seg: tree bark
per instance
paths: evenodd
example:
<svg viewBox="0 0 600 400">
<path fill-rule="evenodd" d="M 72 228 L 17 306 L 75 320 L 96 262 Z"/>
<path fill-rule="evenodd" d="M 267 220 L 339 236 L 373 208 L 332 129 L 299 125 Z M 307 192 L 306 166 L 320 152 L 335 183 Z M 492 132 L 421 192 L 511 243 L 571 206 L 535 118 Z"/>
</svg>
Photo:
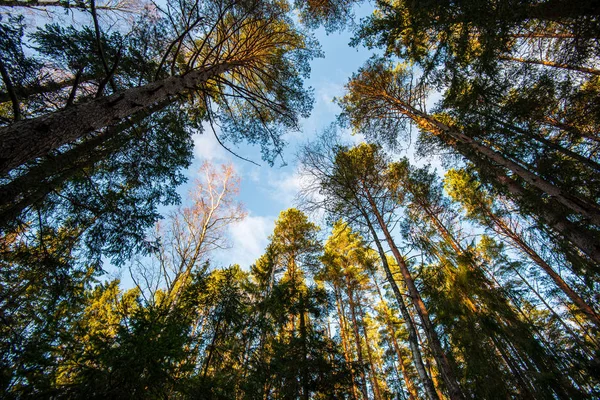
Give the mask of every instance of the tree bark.
<svg viewBox="0 0 600 400">
<path fill-rule="evenodd" d="M 488 114 L 480 113 L 476 112 L 477 114 L 489 119 L 494 122 L 499 124 L 507 131 L 512 131 L 522 135 L 532 140 L 538 141 L 549 148 L 559 152 L 570 158 L 586 165 L 595 171 L 600 172 L 600 164 L 580 154 L 574 152 L 542 136 L 529 132 L 523 128 L 519 127 Z"/>
<path fill-rule="evenodd" d="M 537 208 L 536 213 L 540 220 L 560 234 L 568 240 L 593 260 L 596 264 L 600 265 L 600 242 L 592 236 L 587 234 L 579 227 L 560 214 L 551 203 L 548 206 Z M 526 196 L 525 189 L 512 179 L 498 171 L 496 177 L 499 183 L 506 187 L 510 193 L 518 199 L 522 199 Z"/>
<path fill-rule="evenodd" d="M 386 276 L 387 281 L 390 285 L 398 303 L 403 318 L 408 331 L 409 343 L 414 363 L 421 381 L 424 387 L 427 397 L 431 400 L 438 400 L 439 398 L 437 394 L 432 380 L 426 371 L 418 341 L 417 333 L 411 316 L 406 305 L 390 269 L 385 253 L 376 232 L 367 215 L 363 214 L 379 253 Z"/>
<path fill-rule="evenodd" d="M 596 75 L 600 75 L 600 70 L 595 69 L 581 66 L 578 66 L 560 63 L 552 61 L 544 60 L 527 59 L 515 57 L 507 56 L 499 56 L 498 58 L 502 60 L 527 64 L 538 65 L 554 68 L 580 72 L 588 74 Z"/>
<path fill-rule="evenodd" d="M 439 337 L 432 324 L 426 307 L 420 295 L 404 259 L 396 246 L 384 220 L 379 212 L 373 199 L 369 193 L 365 193 L 369 202 L 373 213 L 374 214 L 390 248 L 397 262 L 406 285 L 421 321 L 430 346 L 438 367 L 448 391 L 449 396 L 452 400 L 465 398 L 452 369 L 449 361 L 441 345 Z"/>
<path fill-rule="evenodd" d="M 371 277 L 374 283 L 379 297 L 382 304 L 384 308 L 385 316 L 385 320 L 392 343 L 398 359 L 398 361 L 401 367 L 402 376 L 405 381 L 406 385 L 409 395 L 410 400 L 416 400 L 418 397 L 418 393 L 414 384 L 408 375 L 403 361 L 404 357 L 403 357 L 398 343 L 396 337 L 396 333 L 392 322 L 389 317 L 388 312 L 388 308 L 385 301 L 378 284 L 374 276 Z"/>
<path fill-rule="evenodd" d="M 149 109 L 138 113 L 125 122 L 109 127 L 103 132 L 56 156 L 49 156 L 44 160 L 10 182 L 0 187 L 0 229 L 15 221 L 24 210 L 37 202 L 42 200 L 50 193 L 60 187 L 67 181 L 79 173 L 82 169 L 90 167 L 109 156 L 123 145 L 123 140 L 115 139 L 125 130 L 132 127 L 138 122 L 167 106 L 169 101 L 156 104 Z"/>
<path fill-rule="evenodd" d="M 308 360 L 307 337 L 307 333 L 305 309 L 305 304 L 304 296 L 300 294 L 301 311 L 299 316 L 300 322 L 300 332 L 302 343 L 303 360 L 302 361 L 302 393 L 305 400 L 310 400 L 309 380 L 308 365 Z"/>
<path fill-rule="evenodd" d="M 346 336 L 347 332 L 346 330 L 347 328 L 346 319 L 341 301 L 340 291 L 338 286 L 334 284 L 334 293 L 336 301 L 336 305 L 338 313 L 338 317 L 340 333 L 343 349 L 345 362 L 349 364 L 350 360 L 348 347 L 348 340 Z M 358 400 L 358 396 L 355 381 L 354 371 L 351 367 L 350 372 L 352 383 L 352 395 L 354 400 Z"/>
<path fill-rule="evenodd" d="M 529 246 L 525 242 L 518 234 L 508 227 L 506 223 L 501 218 L 497 216 L 488 208 L 481 204 L 482 210 L 499 232 L 510 240 L 524 253 L 542 269 L 552 280 L 569 298 L 589 320 L 593 323 L 600 329 L 600 319 L 598 315 L 590 305 L 586 303 L 584 299 L 579 296 L 546 261 L 542 259 L 536 251 Z"/>
<path fill-rule="evenodd" d="M 509 170 L 529 184 L 547 194 L 574 212 L 580 215 L 594 224 L 600 227 L 600 207 L 594 202 L 579 196 L 573 196 L 513 161 L 508 159 L 501 154 L 487 146 L 479 143 L 459 130 L 442 123 L 436 120 L 430 116 L 416 109 L 403 101 L 384 94 L 384 96 L 396 104 L 399 111 L 409 117 L 420 127 L 438 136 L 442 136 L 443 141 L 455 148 L 458 142 L 476 153 L 483 155 L 499 165 Z M 450 139 L 444 138 L 446 134 Z"/>
<path fill-rule="evenodd" d="M 349 305 L 351 316 L 352 321 L 352 325 L 357 351 L 357 355 L 358 361 L 360 365 L 359 374 L 361 378 L 362 385 L 361 389 L 365 400 L 369 398 L 367 390 L 366 378 L 364 368 L 364 360 L 363 358 L 357 319 L 356 317 L 355 304 L 352 294 L 352 290 L 349 286 L 348 277 L 347 278 L 347 293 L 349 300 Z"/>
<path fill-rule="evenodd" d="M 123 119 L 149 107 L 172 97 L 197 88 L 212 78 L 228 71 L 241 63 L 226 62 L 221 64 L 190 72 L 182 76 L 171 77 L 139 87 L 129 89 L 113 95 L 78 104 L 63 110 L 29 120 L 18 121 L 7 127 L 0 130 L 0 174 L 4 174 L 26 162 L 48 154 L 50 151 L 103 127 L 118 123 Z"/>
<path fill-rule="evenodd" d="M 374 363 L 371 348 L 369 342 L 369 338 L 367 330 L 363 319 L 362 327 L 363 333 L 365 340 L 365 346 L 367 351 L 367 355 L 369 362 L 370 369 L 371 383 L 373 388 L 374 396 L 374 400 L 381 400 L 381 394 Z M 365 314 L 359 300 L 358 307 L 360 314 L 364 317 Z"/>
</svg>

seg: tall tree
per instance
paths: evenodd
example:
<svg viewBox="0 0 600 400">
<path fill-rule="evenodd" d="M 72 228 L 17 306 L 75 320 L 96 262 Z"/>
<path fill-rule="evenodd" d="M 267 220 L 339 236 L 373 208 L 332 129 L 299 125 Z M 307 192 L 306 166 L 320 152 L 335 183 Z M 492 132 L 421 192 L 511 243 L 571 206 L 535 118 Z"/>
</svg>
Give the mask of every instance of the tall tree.
<svg viewBox="0 0 600 400">
<path fill-rule="evenodd" d="M 411 272 L 405 259 L 400 252 L 390 231 L 390 221 L 394 216 L 393 212 L 396 207 L 390 194 L 383 173 L 387 166 L 387 162 L 376 146 L 363 144 L 353 149 L 348 149 L 336 143 L 334 131 L 332 136 L 323 135 L 321 142 L 305 148 L 300 156 L 306 173 L 314 178 L 315 182 L 312 188 L 307 188 L 307 193 L 319 191 L 321 196 L 325 195 L 325 200 L 317 203 L 334 216 L 339 217 L 343 216 L 353 222 L 360 222 L 368 231 L 375 242 L 379 243 L 377 227 L 382 233 L 400 268 L 402 278 L 409 292 L 411 303 L 415 306 L 439 370 L 451 398 L 460 398 L 464 396 L 452 369 L 450 362 L 441 344 L 440 339 L 431 321 L 427 308 L 422 299 Z M 379 248 L 388 281 L 394 288 L 395 284 L 394 278 L 385 260 L 383 249 Z M 403 301 L 402 297 L 396 285 L 394 292 L 400 305 Z"/>
<path fill-rule="evenodd" d="M 442 193 L 442 186 L 437 176 L 426 168 L 412 168 L 406 159 L 400 162 L 390 164 L 389 169 L 393 190 L 399 200 L 408 203 L 408 225 L 417 231 L 411 236 L 416 238 L 415 246 L 422 249 L 425 258 L 438 261 L 429 272 L 438 273 L 455 282 L 443 284 L 437 279 L 432 287 L 442 287 L 442 302 L 448 306 L 465 307 L 453 321 L 458 325 L 461 318 L 465 318 L 463 327 L 454 326 L 448 330 L 449 337 L 458 342 L 456 346 L 466 352 L 474 351 L 472 356 L 462 355 L 465 372 L 470 375 L 465 381 L 484 381 L 489 374 L 502 375 L 502 367 L 495 354 L 500 352 L 497 347 L 502 340 L 508 340 L 522 359 L 526 360 L 542 373 L 532 378 L 522 379 L 524 372 L 513 367 L 509 369 L 517 379 L 517 386 L 526 394 L 533 388 L 543 386 L 544 374 L 559 376 L 558 372 L 553 370 L 554 359 L 537 342 L 530 327 L 522 320 L 495 279 L 486 263 L 479 259 L 473 250 L 463 244 L 455 229 L 455 215 L 448 200 Z M 547 382 L 557 395 L 564 396 L 571 390 L 569 383 L 557 379 Z M 495 389 L 488 385 L 486 389 L 492 391 L 482 397 L 490 396 L 491 392 L 511 391 L 511 378 L 508 374 Z M 489 359 L 482 364 L 492 369 L 496 368 L 495 372 L 483 373 L 481 377 L 476 376 L 486 368 L 482 366 L 469 368 L 469 362 L 477 360 L 477 356 Z M 483 347 L 468 349 L 475 342 L 471 339 L 459 339 L 461 335 L 478 331 L 479 326 L 480 332 L 472 334 L 481 338 L 476 344 Z M 475 383 L 470 391 L 474 392 L 487 385 Z M 488 318 L 496 324 L 477 322 L 478 318 Z M 439 320 L 443 320 L 445 311 L 436 311 Z M 507 365 L 518 365 L 515 361 L 507 360 Z M 540 396 L 551 396 L 551 394 L 541 392 Z M 532 384 L 524 382 L 533 378 Z M 436 243 L 436 237 L 442 238 Z"/>
<path fill-rule="evenodd" d="M 432 116 L 421 111 L 413 105 L 423 99 L 424 87 L 411 88 L 410 76 L 402 66 L 394 68 L 387 62 L 380 59 L 373 59 L 348 83 L 349 92 L 340 102 L 352 124 L 356 129 L 369 135 L 378 132 L 395 141 L 402 132 L 407 120 L 413 122 L 424 132 L 430 133 L 439 141 L 475 163 L 480 170 L 494 171 L 487 176 L 500 187 L 508 186 L 511 196 L 523 205 L 523 211 L 540 215 L 541 220 L 562 234 L 579 247 L 582 251 L 595 260 L 598 256 L 597 246 L 593 244 L 597 235 L 594 228 L 587 228 L 591 224 L 597 224 L 598 204 L 592 199 L 587 198 L 583 195 L 573 194 L 567 189 L 566 183 L 557 184 L 545 179 L 526 167 L 526 163 L 514 161 L 508 156 L 471 136 L 445 115 Z M 543 202 L 557 207 L 556 211 L 537 211 L 531 204 L 530 192 L 539 194 Z M 575 228 L 570 220 L 565 218 L 564 214 L 572 214 L 581 220 L 579 233 L 574 233 Z"/>
<path fill-rule="evenodd" d="M 518 249 L 540 267 L 569 298 L 591 322 L 598 326 L 599 322 L 598 316 L 593 307 L 574 291 L 566 281 L 553 269 L 551 265 L 540 256 L 537 251 L 528 244 L 525 238 L 512 228 L 512 223 L 493 209 L 493 198 L 483 190 L 476 187 L 477 182 L 463 170 L 451 170 L 446 174 L 445 185 L 450 196 L 461 203 L 469 218 L 491 228 L 513 243 Z"/>
<path fill-rule="evenodd" d="M 197 94 L 212 121 L 220 120 L 226 133 L 238 138 L 242 137 L 265 145 L 272 144 L 277 152 L 281 145 L 278 130 L 296 128 L 298 115 L 306 115 L 311 105 L 310 95 L 303 89 L 299 77 L 307 74 L 306 61 L 316 54 L 312 41 L 295 28 L 285 13 L 285 4 L 262 2 L 210 1 L 212 2 L 186 4 L 170 17 L 187 21 L 185 33 L 174 39 L 165 49 L 153 81 L 107 96 L 76 104 L 71 107 L 3 128 L 0 135 L 3 139 L 2 161 L 4 173 L 28 161 L 47 154 L 52 150 L 76 140 L 89 133 L 120 121 L 159 102 L 185 94 Z M 192 49 L 183 60 L 179 59 L 181 51 L 188 46 Z M 243 123 L 235 118 L 240 113 L 252 117 Z M 217 106 L 219 113 L 212 113 Z M 18 145 L 24 142 L 29 146 Z"/>
<path fill-rule="evenodd" d="M 328 306 L 323 289 L 309 283 L 319 268 L 318 259 L 321 247 L 316 235 L 319 228 L 301 212 L 295 209 L 290 209 L 282 212 L 276 223 L 267 253 L 257 264 L 254 269 L 256 278 L 261 288 L 267 293 L 263 301 L 266 309 L 262 316 L 269 319 L 272 326 L 261 337 L 258 369 L 253 374 L 261 380 L 258 393 L 265 398 L 308 398 L 321 395 L 332 396 L 341 388 L 346 391 L 351 382 L 341 351 L 326 335 L 326 330 L 322 325 L 321 315 L 325 314 Z M 339 385 L 331 385 L 328 379 L 339 379 Z"/>
</svg>

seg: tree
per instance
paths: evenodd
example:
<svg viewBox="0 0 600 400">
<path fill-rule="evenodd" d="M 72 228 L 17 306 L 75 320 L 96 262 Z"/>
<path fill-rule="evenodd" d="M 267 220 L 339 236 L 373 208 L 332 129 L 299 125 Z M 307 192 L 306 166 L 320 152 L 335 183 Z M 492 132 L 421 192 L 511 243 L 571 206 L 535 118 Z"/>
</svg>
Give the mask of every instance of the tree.
<svg viewBox="0 0 600 400">
<path fill-rule="evenodd" d="M 525 54 L 533 58 L 544 53 L 576 70 L 588 63 L 592 64 L 593 57 L 597 56 L 597 49 L 593 43 L 598 34 L 598 14 L 591 6 L 551 0 L 542 2 L 526 1 L 507 1 L 502 3 L 469 1 L 449 4 L 442 1 L 432 1 L 425 4 L 406 1 L 383 1 L 378 3 L 378 12 L 365 20 L 356 40 L 365 40 L 368 44 L 383 47 L 402 58 L 416 62 L 422 67 L 427 75 L 433 73 L 437 79 L 449 81 L 458 75 L 470 72 L 494 74 L 498 72 L 498 64 L 502 59 L 519 62 L 514 55 Z M 545 62 L 547 66 L 555 68 L 552 62 Z"/>
<path fill-rule="evenodd" d="M 411 89 L 409 77 L 403 68 L 392 69 L 390 64 L 382 60 L 372 59 L 348 84 L 349 92 L 340 102 L 354 127 L 362 132 L 381 132 L 393 140 L 397 138 L 406 120 L 412 121 L 424 132 L 430 132 L 439 141 L 465 157 L 476 165 L 480 171 L 491 171 L 486 176 L 499 187 L 506 188 L 513 198 L 522 206 L 523 212 L 538 214 L 543 223 L 548 225 L 566 237 L 586 254 L 596 260 L 598 251 L 593 243 L 596 233 L 593 228 L 589 228 L 585 225 L 596 224 L 598 205 L 593 199 L 588 199 L 584 195 L 572 194 L 566 189 L 566 184 L 555 184 L 525 167 L 525 163 L 514 161 L 500 151 L 492 148 L 486 143 L 480 143 L 477 137 L 471 137 L 445 115 L 430 116 L 411 105 L 419 101 L 423 88 Z M 544 199 L 543 203 L 550 204 L 558 210 L 537 211 L 531 204 L 531 193 L 538 193 L 537 207 L 540 205 L 539 195 Z M 563 214 L 572 214 L 581 219 L 581 227 L 576 225 Z M 386 130 L 373 130 L 379 126 Z"/>
<path fill-rule="evenodd" d="M 3 236 L 1 241 L 0 306 L 1 325 L 0 332 L 0 384 L 4 392 L 13 395 L 43 395 L 52 389 L 61 363 L 60 358 L 64 354 L 56 343 L 71 345 L 69 326 L 77 321 L 85 302 L 83 294 L 99 275 L 98 266 L 77 260 L 74 256 L 79 249 L 76 230 L 56 230 L 45 227 L 37 235 L 21 232 Z"/>
<path fill-rule="evenodd" d="M 315 180 L 314 186 L 306 188 L 308 196 L 317 191 L 325 200 L 317 203 L 332 215 L 338 217 L 344 216 L 348 221 L 361 223 L 368 231 L 378 247 L 387 278 L 400 305 L 404 302 L 387 263 L 375 227 L 380 229 L 400 268 L 402 278 L 408 289 L 411 301 L 415 307 L 420 320 L 424 327 L 428 342 L 451 398 L 462 398 L 463 394 L 455 377 L 448 359 L 441 345 L 439 337 L 432 324 L 426 307 L 422 300 L 412 275 L 390 232 L 389 226 L 395 207 L 392 196 L 389 195 L 383 172 L 387 166 L 387 162 L 376 146 L 363 144 L 353 149 L 348 149 L 336 143 L 335 133 L 329 133 L 330 136 L 324 135 L 320 143 L 305 148 L 301 154 L 301 160 L 305 173 Z"/>
<path fill-rule="evenodd" d="M 290 209 L 281 213 L 276 223 L 267 252 L 254 267 L 255 278 L 263 291 L 262 306 L 264 310 L 261 315 L 269 329 L 262 333 L 257 363 L 253 370 L 251 380 L 258 379 L 257 391 L 262 397 L 279 398 L 322 396 L 331 397 L 339 390 L 344 391 L 351 383 L 342 355 L 335 343 L 326 337 L 322 322 L 328 306 L 325 294 L 321 288 L 309 284 L 309 279 L 319 270 L 318 259 L 321 247 L 316 235 L 319 228 L 298 210 Z M 332 385 L 330 379 L 336 379 L 338 384 Z"/>
<path fill-rule="evenodd" d="M 250 4 L 222 1 L 217 1 L 191 7 L 190 16 L 187 9 L 180 10 L 181 15 L 191 21 L 185 34 L 170 43 L 159 63 L 155 81 L 107 96 L 80 103 L 66 109 L 11 125 L 0 132 L 4 142 L 2 156 L 4 173 L 28 161 L 47 154 L 52 150 L 80 138 L 86 134 L 118 122 L 157 103 L 185 93 L 193 93 L 200 87 L 199 96 L 212 121 L 220 120 L 226 133 L 265 144 L 272 143 L 277 151 L 281 144 L 278 129 L 296 127 L 298 115 L 307 115 L 311 102 L 298 77 L 306 74 L 306 61 L 316 54 L 309 40 L 298 31 L 285 16 L 285 8 L 277 4 Z M 183 45 L 195 48 L 180 63 L 178 57 Z M 244 123 L 233 118 L 239 112 L 252 117 Z M 218 106 L 220 114 L 209 113 Z M 175 66 L 181 69 L 181 73 L 174 73 Z M 29 144 L 25 147 L 18 144 L 23 141 Z M 188 37 L 199 41 L 190 43 Z"/>
<path fill-rule="evenodd" d="M 469 218 L 482 224 L 490 227 L 512 242 L 517 248 L 539 266 L 570 299 L 591 322 L 598 326 L 599 322 L 597 314 L 591 306 L 571 288 L 569 284 L 529 245 L 524 238 L 511 228 L 511 223 L 505 218 L 492 210 L 494 202 L 489 194 L 476 188 L 476 182 L 463 170 L 451 170 L 446 174 L 445 185 L 451 197 L 462 204 L 466 211 Z"/>
<path fill-rule="evenodd" d="M 365 246 L 361 248 L 362 243 L 359 237 L 351 232 L 347 226 L 338 221 L 334 227 L 332 234 L 325 245 L 323 259 L 324 269 L 319 278 L 331 282 L 336 296 L 342 301 L 342 292 L 346 295 L 345 300 L 348 304 L 348 311 L 352 332 L 343 332 L 347 336 L 353 335 L 358 368 L 358 372 L 361 379 L 361 387 L 363 398 L 369 398 L 367 385 L 365 368 L 367 361 L 363 354 L 359 322 L 359 318 L 362 299 L 368 282 L 368 277 L 364 269 L 367 263 Z M 374 397 L 380 397 L 380 393 L 375 393 L 377 385 L 373 383 L 375 378 L 372 373 L 372 364 L 369 360 L 368 364 L 371 368 L 369 376 Z M 345 318 L 342 314 L 346 314 L 344 303 L 339 304 L 339 311 L 342 322 L 340 329 L 347 329 Z M 364 329 L 364 320 L 361 325 Z"/>
<path fill-rule="evenodd" d="M 502 392 L 510 393 L 513 385 L 524 393 L 530 392 L 532 388 L 545 386 L 544 375 L 558 376 L 557 371 L 552 371 L 555 361 L 543 347 L 539 345 L 527 320 L 523 321 L 519 314 L 523 315 L 518 302 L 509 303 L 510 295 L 498 283 L 486 262 L 481 260 L 470 246 L 465 246 L 456 232 L 456 216 L 448 199 L 444 197 L 441 183 L 435 174 L 424 168 L 414 168 L 405 160 L 390 164 L 388 172 L 392 190 L 398 200 L 407 206 L 407 227 L 414 245 L 422 250 L 424 258 L 435 265 L 421 270 L 425 277 L 425 286 L 429 287 L 428 274 L 438 275 L 431 284 L 431 291 L 439 291 L 441 308 L 433 310 L 441 323 L 448 317 L 449 324 L 447 332 L 459 359 L 463 360 L 466 386 L 473 382 L 470 392 L 476 393 L 481 389 L 491 391 L 486 394 L 481 393 L 476 396 L 486 397 Z M 539 375 L 523 379 L 524 372 L 515 367 L 517 363 L 506 354 L 499 360 L 496 355 L 503 353 L 498 348 L 504 340 L 509 341 L 519 356 L 540 371 Z M 503 361 L 508 367 L 505 372 L 511 371 L 512 375 L 499 380 L 501 386 L 495 387 L 482 383 L 491 375 L 502 375 L 504 367 L 496 361 Z M 572 390 L 568 382 L 559 379 L 547 381 L 557 395 L 564 395 Z M 471 362 L 482 365 L 470 367 Z M 550 392 L 540 395 L 551 396 Z M 459 327 L 462 321 L 466 325 Z M 473 337 L 480 338 L 474 342 Z"/>
<path fill-rule="evenodd" d="M 166 223 L 157 223 L 153 238 L 148 241 L 157 245 L 152 252 L 152 264 L 146 259 L 137 261 L 130 267 L 137 285 L 148 297 L 148 301 L 152 302 L 158 289 L 164 290 L 168 302 L 175 304 L 194 273 L 202 273 L 210 252 L 226 247 L 226 230 L 232 224 L 245 218 L 246 214 L 242 206 L 235 198 L 239 190 L 239 180 L 234 171 L 232 165 L 223 165 L 218 169 L 206 161 L 198 171 L 199 178 L 197 178 L 188 198 L 191 203 L 188 207 L 179 207 L 169 215 Z"/>
</svg>

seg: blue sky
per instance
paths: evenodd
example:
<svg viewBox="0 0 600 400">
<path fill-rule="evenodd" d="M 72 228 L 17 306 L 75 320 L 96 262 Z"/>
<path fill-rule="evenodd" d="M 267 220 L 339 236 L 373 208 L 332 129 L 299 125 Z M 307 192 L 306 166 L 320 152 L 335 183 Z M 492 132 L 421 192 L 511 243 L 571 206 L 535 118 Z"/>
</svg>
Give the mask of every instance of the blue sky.
<svg viewBox="0 0 600 400">
<path fill-rule="evenodd" d="M 242 222 L 230 227 L 230 248 L 213 254 L 211 258 L 217 266 L 224 266 L 235 263 L 247 268 L 263 253 L 274 226 L 274 222 L 281 211 L 295 206 L 294 199 L 300 187 L 300 177 L 297 171 L 295 156 L 298 146 L 312 138 L 334 121 L 340 109 L 333 101 L 334 97 L 342 95 L 348 79 L 373 53 L 365 48 L 352 48 L 348 44 L 352 36 L 350 32 L 340 32 L 327 35 L 322 28 L 314 32 L 322 47 L 325 57 L 313 60 L 311 64 L 311 77 L 305 84 L 314 88 L 315 104 L 310 117 L 302 121 L 301 130 L 287 135 L 286 140 L 288 144 L 284 153 L 284 158 L 288 165 L 281 168 L 276 162 L 275 167 L 270 167 L 264 163 L 259 167 L 234 157 L 219 145 L 209 129 L 204 134 L 195 136 L 195 161 L 189 172 L 190 179 L 194 177 L 194 172 L 204 160 L 208 160 L 216 164 L 233 163 L 242 180 L 239 199 L 243 202 L 248 212 L 248 217 Z M 234 150 L 242 156 L 256 161 L 260 160 L 259 149 L 248 146 L 243 146 Z M 356 13 L 360 16 L 367 15 L 370 11 L 369 7 L 364 7 Z M 185 186 L 179 189 L 184 198 L 189 187 Z"/>
<path fill-rule="evenodd" d="M 293 132 L 284 137 L 288 144 L 284 152 L 284 158 L 288 165 L 270 167 L 264 162 L 257 166 L 236 158 L 219 145 L 209 128 L 204 133 L 195 135 L 194 163 L 187 172 L 189 182 L 178 189 L 185 205 L 187 195 L 199 167 L 205 161 L 220 164 L 232 163 L 241 179 L 239 200 L 245 205 L 248 215 L 245 220 L 229 228 L 229 249 L 212 253 L 210 257 L 214 267 L 221 267 L 236 263 L 245 268 L 249 267 L 264 251 L 274 227 L 274 222 L 281 211 L 295 206 L 295 197 L 301 186 L 301 180 L 297 170 L 295 156 L 298 146 L 313 138 L 334 121 L 341 110 L 332 100 L 337 96 L 343 96 L 344 86 L 352 74 L 358 70 L 374 52 L 362 47 L 355 48 L 348 46 L 353 34 L 348 31 L 326 34 L 323 28 L 313 32 L 320 44 L 325 57 L 311 60 L 311 77 L 306 81 L 306 85 L 314 88 L 315 102 L 310 118 L 301 121 L 301 131 Z M 260 161 L 260 150 L 254 146 L 243 145 L 232 149 L 242 156 L 255 161 Z M 46 22 L 45 14 L 38 12 L 26 12 L 26 18 L 32 27 Z M 66 24 L 74 23 L 79 19 L 70 14 L 55 13 L 56 20 Z M 114 270 L 107 265 L 112 277 L 120 276 L 127 287 L 129 279 L 127 271 L 120 269 Z M 355 11 L 357 18 L 365 17 L 373 11 L 372 5 L 366 4 Z M 440 97 L 435 95 L 430 98 L 428 106 Z M 166 216 L 171 208 L 162 208 L 161 213 Z M 407 154 L 413 160 L 411 148 Z M 354 136 L 354 142 L 362 139 Z M 419 165 L 425 161 L 420 159 Z"/>
</svg>

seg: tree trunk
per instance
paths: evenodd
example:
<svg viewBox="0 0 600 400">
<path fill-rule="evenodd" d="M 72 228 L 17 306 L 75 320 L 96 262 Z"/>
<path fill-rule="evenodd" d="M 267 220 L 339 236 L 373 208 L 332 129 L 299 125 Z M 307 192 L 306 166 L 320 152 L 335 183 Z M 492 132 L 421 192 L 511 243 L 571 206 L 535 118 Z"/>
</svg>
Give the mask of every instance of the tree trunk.
<svg viewBox="0 0 600 400">
<path fill-rule="evenodd" d="M 300 294 L 301 311 L 299 316 L 300 322 L 299 320 L 300 327 L 299 327 L 302 343 L 302 358 L 302 392 L 303 396 L 302 397 L 306 400 L 310 399 L 309 383 L 308 364 L 308 360 L 307 337 L 307 333 L 305 309 L 305 303 L 304 296 Z"/>
<path fill-rule="evenodd" d="M 112 148 L 97 149 L 98 145 L 104 140 L 105 134 L 100 134 L 79 146 L 56 157 L 57 163 L 47 162 L 40 165 L 48 165 L 50 174 L 55 167 L 60 168 L 60 172 L 48 179 L 38 175 L 38 172 L 44 173 L 43 169 L 35 168 L 32 172 L 19 177 L 13 181 L 0 188 L 0 227 L 4 228 L 17 220 L 23 211 L 41 201 L 67 181 L 80 173 L 85 168 L 106 157 L 112 153 Z M 64 162 L 69 164 L 69 168 L 64 168 Z"/>
<path fill-rule="evenodd" d="M 440 122 L 400 100 L 395 98 L 391 98 L 401 112 L 410 118 L 420 127 L 442 138 L 446 143 L 455 148 L 460 143 L 473 151 L 477 154 L 483 155 L 499 165 L 509 170 L 529 184 L 547 194 L 574 212 L 580 215 L 594 224 L 600 227 L 600 207 L 594 202 L 579 196 L 573 196 L 528 170 L 517 163 L 504 157 L 501 153 L 499 153 L 487 146 L 483 145 L 456 129 Z M 450 139 L 442 137 L 446 134 Z"/>
<path fill-rule="evenodd" d="M 352 290 L 349 286 L 348 277 L 347 278 L 347 292 L 349 300 L 349 306 L 351 314 L 352 324 L 353 331 L 357 350 L 357 356 L 360 366 L 359 372 L 361 379 L 362 386 L 361 389 L 365 400 L 369 398 L 367 390 L 366 378 L 364 368 L 364 362 L 361 345 L 360 336 L 358 328 L 358 322 L 356 316 L 355 305 L 352 294 Z"/>
<path fill-rule="evenodd" d="M 56 156 L 49 156 L 44 160 L 10 182 L 0 187 L 0 228 L 7 226 L 11 222 L 17 219 L 23 210 L 41 200 L 50 193 L 60 187 L 67 181 L 79 173 L 82 169 L 89 168 L 119 149 L 123 145 L 123 141 L 119 139 L 113 140 L 118 135 L 152 113 L 160 110 L 167 106 L 167 101 L 156 105 L 146 112 L 138 113 L 130 120 L 108 128 L 103 132 Z"/>
<path fill-rule="evenodd" d="M 365 340 L 365 346 L 367 351 L 367 355 L 369 363 L 371 380 L 371 384 L 373 388 L 374 396 L 374 400 L 381 400 L 381 394 L 376 372 L 375 366 L 373 360 L 371 349 L 369 342 L 369 338 L 367 330 L 363 318 L 362 326 L 363 333 Z M 365 314 L 359 300 L 358 302 L 358 307 L 360 314 L 364 317 Z"/>
<path fill-rule="evenodd" d="M 404 357 L 402 355 L 398 342 L 397 342 L 395 330 L 392 322 L 389 317 L 388 312 L 388 308 L 385 301 L 378 284 L 374 276 L 371 277 L 374 283 L 379 297 L 382 304 L 384 308 L 385 315 L 385 319 L 389 334 L 400 365 L 402 374 L 405 381 L 407 389 L 409 394 L 410 400 L 416 400 L 418 397 L 418 393 L 414 384 L 408 375 L 403 361 Z"/>
<path fill-rule="evenodd" d="M 549 264 L 539 256 L 535 250 L 528 246 L 525 242 L 517 233 L 510 229 L 504 221 L 493 213 L 490 209 L 481 204 L 482 210 L 490 220 L 497 230 L 512 241 L 515 245 L 533 261 L 538 265 L 569 298 L 589 320 L 593 323 L 600 329 L 600 318 L 589 304 L 575 292 Z"/>
<path fill-rule="evenodd" d="M 334 293 L 336 301 L 336 305 L 338 313 L 338 317 L 341 340 L 342 340 L 343 353 L 346 363 L 349 364 L 350 360 L 348 347 L 347 330 L 346 318 L 343 310 L 343 306 L 341 301 L 339 288 L 334 283 Z M 358 396 L 355 381 L 354 371 L 351 367 L 350 372 L 352 383 L 352 395 L 354 400 L 358 400 Z"/>
<path fill-rule="evenodd" d="M 413 360 L 420 379 L 425 389 L 425 393 L 430 400 L 438 400 L 439 398 L 437 394 L 431 378 L 426 372 L 418 342 L 417 333 L 411 316 L 389 267 L 385 253 L 379 240 L 376 232 L 367 215 L 362 213 L 366 221 L 381 258 L 383 268 L 385 272 L 387 280 L 391 287 L 398 304 L 408 332 L 409 342 Z"/>
<path fill-rule="evenodd" d="M 398 362 L 399 362 L 403 378 L 406 384 L 407 390 L 409 394 L 409 400 L 418 400 L 418 393 L 414 384 L 411 379 L 408 375 L 397 340 L 393 335 L 392 337 L 392 343 L 395 351 L 398 357 Z M 390 328 L 390 336 L 395 334 L 393 328 Z"/>
<path fill-rule="evenodd" d="M 464 399 L 464 395 L 455 376 L 448 359 L 441 345 L 438 335 L 429 318 L 429 314 L 410 273 L 404 259 L 396 246 L 384 220 L 376 206 L 371 195 L 367 191 L 366 195 L 374 214 L 390 248 L 397 262 L 406 285 L 422 323 L 427 338 L 441 375 L 448 390 L 449 397 L 453 400 L 456 399 Z"/>
<path fill-rule="evenodd" d="M 600 164 L 578 153 L 576 153 L 542 136 L 530 132 L 520 127 L 504 121 L 491 115 L 477 112 L 475 113 L 500 125 L 507 131 L 521 134 L 529 139 L 534 140 L 546 146 L 551 149 L 561 153 L 574 160 L 586 165 L 595 171 L 600 172 Z"/>
<path fill-rule="evenodd" d="M 122 119 L 172 97 L 197 88 L 212 78 L 230 70 L 241 63 L 233 63 L 229 62 L 190 72 L 182 76 L 171 77 L 139 87 L 128 89 L 120 93 L 78 104 L 63 110 L 29 120 L 18 121 L 0 130 L 0 175 L 4 174 L 26 162 L 48 154 L 52 150 L 74 141 L 86 134 L 110 125 L 119 123 Z"/>
<path fill-rule="evenodd" d="M 543 223 L 553 229 L 564 237 L 592 259 L 596 264 L 600 265 L 600 242 L 590 234 L 590 236 L 578 226 L 563 216 L 550 203 L 548 206 L 540 207 L 536 210 L 536 214 Z M 526 193 L 524 188 L 512 179 L 505 175 L 500 171 L 496 171 L 497 173 L 496 178 L 498 182 L 506 187 L 510 193 L 518 199 L 522 199 L 526 197 Z"/>
<path fill-rule="evenodd" d="M 600 75 L 600 70 L 595 69 L 581 66 L 577 66 L 560 63 L 546 60 L 541 60 L 527 59 L 515 57 L 507 56 L 499 56 L 498 58 L 505 61 L 509 61 L 522 63 L 536 65 L 540 65 L 548 67 L 567 70 L 585 73 L 595 75 Z"/>
</svg>

